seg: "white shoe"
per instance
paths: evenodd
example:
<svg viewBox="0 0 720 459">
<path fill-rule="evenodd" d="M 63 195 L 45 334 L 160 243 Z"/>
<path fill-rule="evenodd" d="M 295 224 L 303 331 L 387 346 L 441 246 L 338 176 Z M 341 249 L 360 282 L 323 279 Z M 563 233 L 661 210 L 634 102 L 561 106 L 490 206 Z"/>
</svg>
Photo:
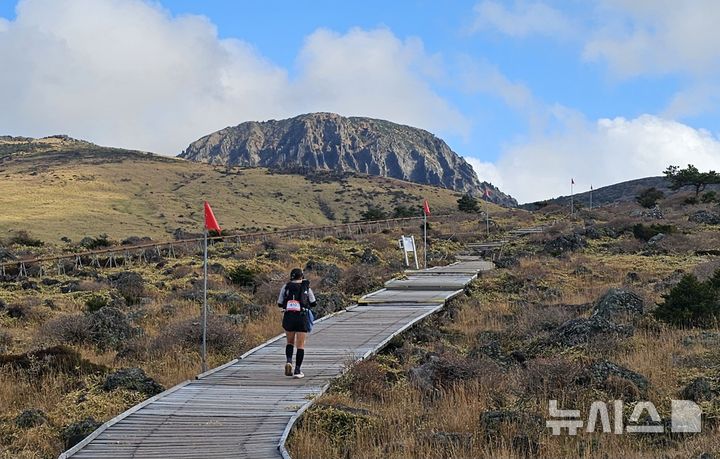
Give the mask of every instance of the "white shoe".
<svg viewBox="0 0 720 459">
<path fill-rule="evenodd" d="M 304 374 L 301 372 L 297 372 L 293 374 L 293 378 L 295 379 L 299 379 L 304 378 Z"/>
</svg>

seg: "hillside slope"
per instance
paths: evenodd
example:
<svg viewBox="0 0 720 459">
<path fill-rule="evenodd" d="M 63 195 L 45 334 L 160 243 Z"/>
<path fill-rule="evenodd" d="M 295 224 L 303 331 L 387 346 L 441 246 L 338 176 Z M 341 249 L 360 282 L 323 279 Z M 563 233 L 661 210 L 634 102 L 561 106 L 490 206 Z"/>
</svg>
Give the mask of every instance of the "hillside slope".
<svg viewBox="0 0 720 459">
<path fill-rule="evenodd" d="M 391 213 L 396 205 L 419 207 L 424 196 L 430 201 L 433 211 L 438 213 L 455 210 L 458 194 L 450 190 L 379 177 L 319 174 L 308 176 L 274 173 L 265 169 L 226 168 L 133 151 L 102 147 L 61 136 L 38 139 L 0 137 L 0 195 L 3 201 L 0 216 L 0 238 L 7 236 L 10 231 L 25 230 L 46 240 L 55 241 L 64 236 L 76 241 L 83 237 L 106 233 L 112 238 L 135 236 L 167 237 L 178 228 L 197 233 L 202 227 L 202 200 L 210 201 L 221 225 L 228 230 L 258 230 L 299 225 L 327 224 L 358 220 L 371 204 Z"/>
<path fill-rule="evenodd" d="M 358 173 L 395 178 L 418 183 L 439 186 L 462 192 L 471 192 L 481 196 L 486 188 L 491 188 L 493 202 L 507 206 L 515 206 L 517 202 L 488 183 L 479 181 L 471 166 L 461 157 L 451 150 L 443 140 L 424 130 L 383 120 L 359 117 L 344 117 L 331 113 L 312 113 L 284 120 L 272 120 L 264 122 L 247 122 L 212 133 L 192 143 L 179 156 L 183 158 L 212 164 L 289 169 L 299 168 Z"/>
<path fill-rule="evenodd" d="M 676 191 L 670 189 L 670 184 L 666 178 L 661 176 L 636 179 L 619 183 L 595 189 L 592 193 L 593 206 L 598 206 L 617 203 L 630 202 L 635 202 L 636 197 L 641 193 L 649 188 L 654 188 L 662 192 L 668 197 L 678 193 L 682 193 L 687 192 L 690 188 L 686 188 Z M 570 201 L 570 196 L 561 196 L 556 198 L 538 202 L 522 204 L 520 207 L 528 210 L 535 210 L 545 205 L 552 204 L 569 205 Z M 574 195 L 574 202 L 587 207 L 590 205 L 590 191 L 585 191 Z M 714 185 L 709 185 L 706 191 L 715 190 L 720 190 L 720 186 Z"/>
</svg>

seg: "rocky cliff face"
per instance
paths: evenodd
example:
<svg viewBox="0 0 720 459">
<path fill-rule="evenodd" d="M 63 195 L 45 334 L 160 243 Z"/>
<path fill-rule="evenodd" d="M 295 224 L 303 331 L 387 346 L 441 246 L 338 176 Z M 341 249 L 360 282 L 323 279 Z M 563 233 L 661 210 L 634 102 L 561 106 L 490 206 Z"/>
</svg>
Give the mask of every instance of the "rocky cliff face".
<svg viewBox="0 0 720 459">
<path fill-rule="evenodd" d="M 439 186 L 462 192 L 468 192 L 481 196 L 486 187 L 492 190 L 490 199 L 500 204 L 514 206 L 516 201 L 485 182 L 481 183 L 468 163 L 449 148 L 447 144 L 427 131 L 382 120 L 357 117 L 345 117 L 330 113 L 315 113 L 284 120 L 272 120 L 264 122 L 247 122 L 215 132 L 192 143 L 179 155 L 184 159 L 215 164 L 286 169 L 305 168 L 359 173 L 396 178 L 408 181 Z"/>
</svg>

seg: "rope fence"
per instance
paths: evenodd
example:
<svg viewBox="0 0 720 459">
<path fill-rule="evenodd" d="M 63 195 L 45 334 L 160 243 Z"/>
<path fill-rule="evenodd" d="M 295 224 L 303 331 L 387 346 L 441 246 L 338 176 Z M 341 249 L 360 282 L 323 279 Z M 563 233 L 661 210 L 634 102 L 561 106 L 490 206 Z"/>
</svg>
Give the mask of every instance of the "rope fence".
<svg viewBox="0 0 720 459">
<path fill-rule="evenodd" d="M 68 269 L 78 270 L 87 266 L 97 268 L 112 268 L 122 266 L 130 266 L 134 263 L 146 263 L 156 257 L 176 258 L 178 247 L 184 247 L 188 252 L 191 246 L 197 245 L 200 250 L 204 237 L 193 237 L 193 238 L 159 241 L 123 246 L 115 246 L 101 249 L 47 256 L 16 259 L 0 263 L 0 276 L 6 277 L 9 271 L 19 279 L 31 277 L 41 277 L 54 268 L 58 275 L 64 275 Z M 332 235 L 358 235 L 381 232 L 386 229 L 401 227 L 414 222 L 421 223 L 423 216 L 352 222 L 334 225 L 323 225 L 285 228 L 269 231 L 212 236 L 208 240 L 234 243 L 238 244 L 242 242 L 264 240 L 270 237 L 303 235 L 316 237 Z M 429 220 L 450 222 L 471 220 L 478 217 L 469 214 L 454 213 L 428 217 Z M 54 263 L 56 265 L 48 269 L 45 265 Z"/>
</svg>

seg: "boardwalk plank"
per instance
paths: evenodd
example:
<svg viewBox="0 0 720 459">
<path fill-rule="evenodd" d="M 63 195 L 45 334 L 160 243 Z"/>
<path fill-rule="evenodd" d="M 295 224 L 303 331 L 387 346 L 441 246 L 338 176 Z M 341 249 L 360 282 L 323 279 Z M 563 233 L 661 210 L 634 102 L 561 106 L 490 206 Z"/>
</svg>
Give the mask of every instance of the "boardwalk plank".
<svg viewBox="0 0 720 459">
<path fill-rule="evenodd" d="M 381 348 L 400 331 L 441 308 L 446 300 L 459 293 L 481 271 L 493 268 L 490 263 L 469 259 L 449 266 L 409 272 L 406 278 L 389 281 L 386 288 L 363 297 L 357 306 L 319 321 L 308 340 L 307 356 L 303 368 L 307 378 L 299 380 L 283 376 L 284 352 L 284 339 L 272 340 L 236 360 L 200 376 L 197 380 L 185 382 L 131 409 L 107 423 L 78 445 L 61 455 L 60 459 L 75 458 L 143 458 L 147 459 L 192 458 L 269 458 L 288 457 L 284 442 L 293 424 L 316 396 L 322 393 L 333 378 L 341 374 L 349 363 L 368 356 Z"/>
</svg>

